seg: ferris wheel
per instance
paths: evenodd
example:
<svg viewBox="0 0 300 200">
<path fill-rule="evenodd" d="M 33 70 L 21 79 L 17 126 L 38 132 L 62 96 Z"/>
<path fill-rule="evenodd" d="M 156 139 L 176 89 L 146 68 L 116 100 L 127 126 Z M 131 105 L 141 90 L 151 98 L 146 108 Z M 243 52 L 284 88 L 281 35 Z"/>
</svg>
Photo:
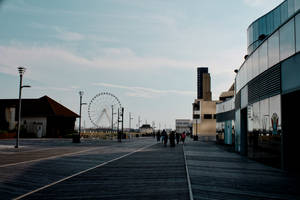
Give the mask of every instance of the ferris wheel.
<svg viewBox="0 0 300 200">
<path fill-rule="evenodd" d="M 118 121 L 118 117 L 117 115 L 118 109 L 121 110 L 121 104 L 118 98 L 114 95 L 108 92 L 101 92 L 94 96 L 90 102 L 88 106 L 88 115 L 91 122 L 95 127 L 100 128 L 108 128 L 115 129 L 113 128 L 117 126 Z M 115 114 L 116 116 L 114 117 Z"/>
</svg>

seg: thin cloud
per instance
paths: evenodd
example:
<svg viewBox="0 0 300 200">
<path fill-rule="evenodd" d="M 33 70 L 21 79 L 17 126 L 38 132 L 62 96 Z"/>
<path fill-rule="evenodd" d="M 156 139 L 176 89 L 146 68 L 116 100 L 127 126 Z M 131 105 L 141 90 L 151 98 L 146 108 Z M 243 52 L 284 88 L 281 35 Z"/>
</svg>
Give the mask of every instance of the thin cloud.
<svg viewBox="0 0 300 200">
<path fill-rule="evenodd" d="M 61 40 L 66 41 L 79 41 L 85 39 L 85 36 L 79 33 L 75 32 L 68 31 L 63 29 L 59 27 L 55 27 L 54 29 L 55 29 L 57 33 L 56 37 Z"/>
<path fill-rule="evenodd" d="M 65 92 L 72 92 L 76 90 L 77 90 L 77 88 L 73 88 L 73 86 L 69 87 L 62 87 L 46 86 L 47 87 L 39 86 L 32 86 L 31 89 L 35 90 L 46 91 L 50 91 Z"/>
<path fill-rule="evenodd" d="M 137 86 L 127 86 L 114 84 L 106 83 L 95 83 L 92 85 L 96 86 L 100 86 L 112 88 L 122 89 L 129 90 L 129 92 L 124 93 L 128 96 L 136 97 L 149 98 L 153 98 L 159 96 L 167 95 L 172 94 L 188 96 L 194 96 L 196 92 L 192 91 L 173 90 L 161 90 L 150 88 L 141 87 Z"/>
</svg>

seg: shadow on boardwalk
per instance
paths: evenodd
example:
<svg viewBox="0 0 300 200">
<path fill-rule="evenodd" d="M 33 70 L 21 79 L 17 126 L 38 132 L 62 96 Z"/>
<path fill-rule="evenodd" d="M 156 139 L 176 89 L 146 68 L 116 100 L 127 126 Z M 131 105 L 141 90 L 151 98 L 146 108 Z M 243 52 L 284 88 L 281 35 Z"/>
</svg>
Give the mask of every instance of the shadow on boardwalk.
<svg viewBox="0 0 300 200">
<path fill-rule="evenodd" d="M 299 180 L 278 169 L 273 168 L 256 162 L 232 152 L 227 152 L 220 148 L 212 142 L 197 142 L 189 140 L 185 146 L 185 151 L 192 187 L 194 199 L 244 199 L 252 199 L 300 199 L 299 184 Z"/>
</svg>

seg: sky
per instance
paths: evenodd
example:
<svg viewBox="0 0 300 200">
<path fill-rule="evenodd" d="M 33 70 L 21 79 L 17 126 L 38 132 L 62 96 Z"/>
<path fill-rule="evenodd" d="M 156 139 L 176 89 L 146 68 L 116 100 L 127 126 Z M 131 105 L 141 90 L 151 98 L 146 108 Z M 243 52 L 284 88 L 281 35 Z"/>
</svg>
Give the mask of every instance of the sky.
<svg viewBox="0 0 300 200">
<path fill-rule="evenodd" d="M 213 99 L 217 99 L 222 91 L 228 90 L 234 80 L 234 70 L 240 67 L 247 49 L 246 32 L 247 28 L 252 22 L 280 4 L 282 0 L 135 0 L 0 0 L 0 98 L 18 98 L 19 76 L 17 69 L 20 65 L 26 67 L 22 84 L 31 85 L 31 88 L 24 88 L 22 98 L 37 98 L 47 95 L 75 112 L 79 114 L 79 91 L 84 91 L 83 101 L 88 104 L 94 96 L 102 92 L 108 92 L 113 94 L 118 98 L 125 110 L 124 127 L 129 127 L 129 111 L 132 117 L 131 127 L 136 128 L 139 116 L 142 124 L 155 122 L 156 128 L 175 128 L 175 119 L 192 119 L 192 104 L 197 95 L 197 67 L 208 67 L 211 77 L 211 86 Z M 88 117 L 88 106 L 82 106 L 82 124 L 86 127 L 92 126 Z"/>
</svg>

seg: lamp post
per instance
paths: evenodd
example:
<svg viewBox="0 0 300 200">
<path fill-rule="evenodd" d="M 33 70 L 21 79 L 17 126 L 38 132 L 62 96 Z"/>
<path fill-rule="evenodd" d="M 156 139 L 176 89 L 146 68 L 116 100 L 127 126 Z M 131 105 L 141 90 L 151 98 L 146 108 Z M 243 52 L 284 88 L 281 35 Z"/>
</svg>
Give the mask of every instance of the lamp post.
<svg viewBox="0 0 300 200">
<path fill-rule="evenodd" d="M 23 76 L 26 70 L 26 68 L 24 67 L 18 67 L 19 74 L 20 76 L 19 93 L 19 105 L 18 122 L 18 130 L 16 139 L 16 143 L 15 148 L 19 148 L 19 141 L 21 125 L 21 100 L 22 88 L 27 87 L 27 88 L 31 87 L 28 85 L 24 85 L 23 87 L 22 82 Z"/>
<path fill-rule="evenodd" d="M 131 129 L 131 120 L 134 118 L 132 117 L 131 116 L 131 112 L 129 112 L 129 132 Z"/>
<path fill-rule="evenodd" d="M 80 101 L 80 109 L 79 116 L 80 114 L 79 119 L 79 130 L 78 134 L 77 138 L 78 136 L 77 140 L 75 140 L 76 143 L 80 143 L 80 139 L 81 129 L 81 111 L 82 105 L 86 105 L 86 103 L 82 103 L 82 97 L 84 93 L 83 91 L 79 91 Z"/>
</svg>

